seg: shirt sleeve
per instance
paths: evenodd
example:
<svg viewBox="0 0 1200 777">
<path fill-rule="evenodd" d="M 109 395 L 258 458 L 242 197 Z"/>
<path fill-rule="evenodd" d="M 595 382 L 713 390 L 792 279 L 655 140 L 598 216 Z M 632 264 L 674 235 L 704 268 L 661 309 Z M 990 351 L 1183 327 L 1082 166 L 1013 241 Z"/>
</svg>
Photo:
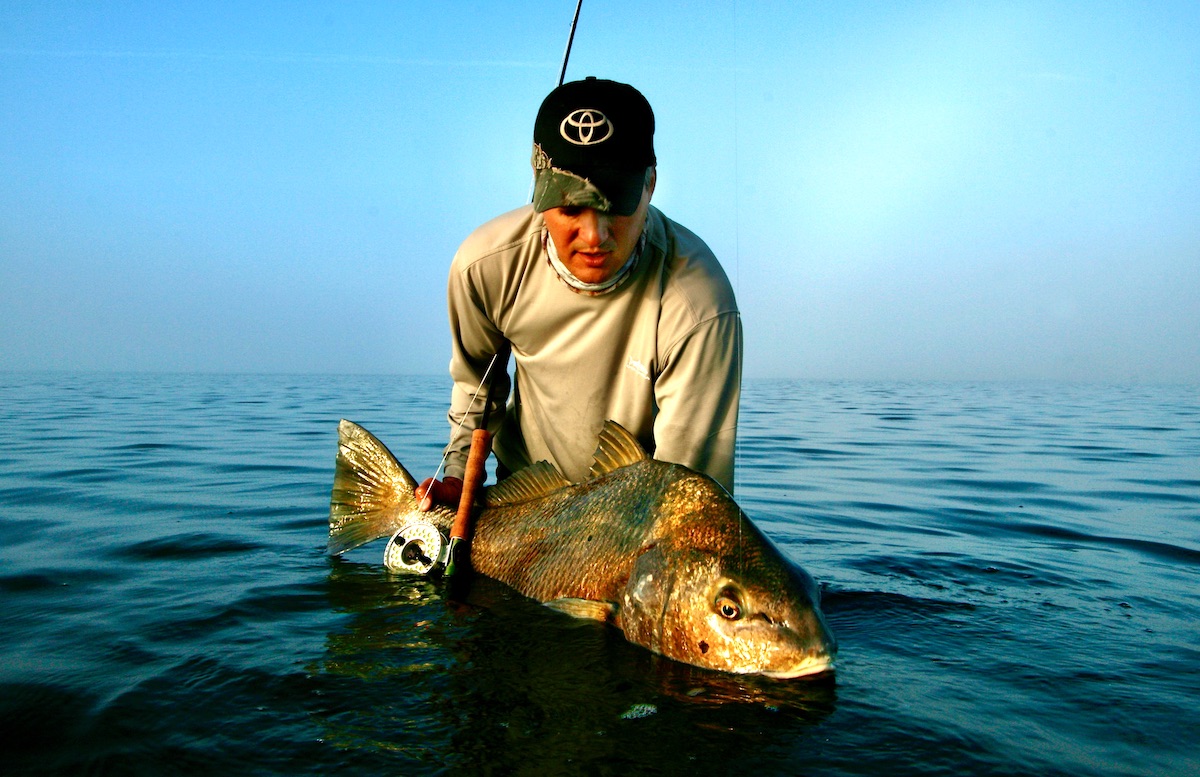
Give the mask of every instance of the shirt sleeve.
<svg viewBox="0 0 1200 777">
<path fill-rule="evenodd" d="M 451 427 L 450 441 L 446 449 L 445 476 L 463 478 L 473 431 L 480 426 L 486 393 L 480 386 L 494 355 L 500 354 L 487 377 L 496 384 L 492 395 L 492 408 L 488 422 L 489 430 L 494 433 L 502 423 L 510 384 L 507 368 L 509 347 L 505 338 L 490 316 L 482 290 L 477 287 L 468 270 L 460 270 L 456 264 L 451 271 L 448 284 L 448 308 L 451 336 L 451 354 L 450 371 L 453 385 L 448 419 Z"/>
<path fill-rule="evenodd" d="M 742 329 L 740 316 L 735 310 L 721 313 L 697 324 L 669 348 L 668 357 L 655 382 L 655 394 L 658 411 L 654 424 L 655 458 L 682 464 L 710 475 L 732 494 L 734 485 L 734 462 L 742 370 Z"/>
</svg>

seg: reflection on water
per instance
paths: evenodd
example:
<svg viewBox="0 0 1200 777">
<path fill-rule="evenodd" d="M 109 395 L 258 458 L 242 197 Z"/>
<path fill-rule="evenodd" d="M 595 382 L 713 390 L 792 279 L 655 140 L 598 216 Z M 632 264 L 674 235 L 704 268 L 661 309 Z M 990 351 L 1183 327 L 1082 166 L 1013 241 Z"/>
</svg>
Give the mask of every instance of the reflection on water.
<svg viewBox="0 0 1200 777">
<path fill-rule="evenodd" d="M 376 566 L 334 559 L 330 576 L 330 602 L 353 616 L 343 629 L 330 635 L 320 671 L 346 680 L 347 710 L 334 700 L 335 713 L 324 717 L 327 741 L 344 748 L 374 753 L 384 747 L 418 763 L 447 766 L 457 773 L 570 774 L 586 766 L 614 771 L 676 769 L 685 762 L 744 768 L 758 762 L 754 753 L 771 749 L 762 732 L 795 732 L 824 718 L 835 708 L 836 694 L 833 678 L 787 683 L 713 673 L 663 659 L 625 641 L 618 631 L 599 623 L 576 620 L 544 607 L 487 578 L 475 578 L 462 602 L 447 599 L 443 583 L 384 572 Z M 386 743 L 378 741 L 380 731 L 396 732 Z M 697 748 L 696 733 L 704 731 L 703 745 Z"/>
</svg>

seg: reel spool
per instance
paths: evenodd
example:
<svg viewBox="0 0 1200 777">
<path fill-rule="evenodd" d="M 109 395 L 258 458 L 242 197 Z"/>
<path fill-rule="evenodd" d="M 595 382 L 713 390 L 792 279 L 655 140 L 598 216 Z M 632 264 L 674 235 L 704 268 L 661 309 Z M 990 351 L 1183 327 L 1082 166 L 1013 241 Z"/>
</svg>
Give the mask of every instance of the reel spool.
<svg viewBox="0 0 1200 777">
<path fill-rule="evenodd" d="M 384 564 L 388 570 L 395 573 L 427 575 L 437 566 L 445 564 L 447 553 L 447 542 L 439 530 L 430 524 L 413 524 L 400 529 L 393 534 L 384 550 Z"/>
</svg>

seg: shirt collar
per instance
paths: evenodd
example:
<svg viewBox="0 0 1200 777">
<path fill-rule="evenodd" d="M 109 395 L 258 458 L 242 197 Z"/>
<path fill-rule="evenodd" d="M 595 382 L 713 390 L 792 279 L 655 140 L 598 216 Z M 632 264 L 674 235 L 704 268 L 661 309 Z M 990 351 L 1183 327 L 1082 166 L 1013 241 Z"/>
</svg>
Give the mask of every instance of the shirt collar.
<svg viewBox="0 0 1200 777">
<path fill-rule="evenodd" d="M 574 292 L 590 296 L 599 296 L 615 290 L 630 276 L 640 260 L 648 239 L 648 230 L 644 228 L 630 257 L 626 262 L 611 278 L 599 283 L 587 283 L 578 279 L 559 259 L 554 242 L 550 238 L 547 229 L 542 229 L 542 242 L 549 262 L 561 281 Z"/>
</svg>

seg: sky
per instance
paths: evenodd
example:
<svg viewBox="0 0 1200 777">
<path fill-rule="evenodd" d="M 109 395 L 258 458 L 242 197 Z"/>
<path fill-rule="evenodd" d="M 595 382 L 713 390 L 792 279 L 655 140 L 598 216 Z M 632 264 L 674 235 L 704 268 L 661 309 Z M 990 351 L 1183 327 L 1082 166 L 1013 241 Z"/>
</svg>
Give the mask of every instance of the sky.
<svg viewBox="0 0 1200 777">
<path fill-rule="evenodd" d="M 1200 381 L 1200 4 L 1193 2 L 753 2 L 628 2 L 584 0 L 567 80 L 593 75 L 633 83 L 649 98 L 657 117 L 658 186 L 652 203 L 706 240 L 726 268 L 743 313 L 747 378 L 938 380 Z M 444 291 L 450 258 L 474 226 L 529 201 L 532 118 L 559 75 L 575 2 L 71 2 L 8 0 L 0 5 L 0 370 L 54 370 L 444 374 L 450 356 Z"/>
</svg>

